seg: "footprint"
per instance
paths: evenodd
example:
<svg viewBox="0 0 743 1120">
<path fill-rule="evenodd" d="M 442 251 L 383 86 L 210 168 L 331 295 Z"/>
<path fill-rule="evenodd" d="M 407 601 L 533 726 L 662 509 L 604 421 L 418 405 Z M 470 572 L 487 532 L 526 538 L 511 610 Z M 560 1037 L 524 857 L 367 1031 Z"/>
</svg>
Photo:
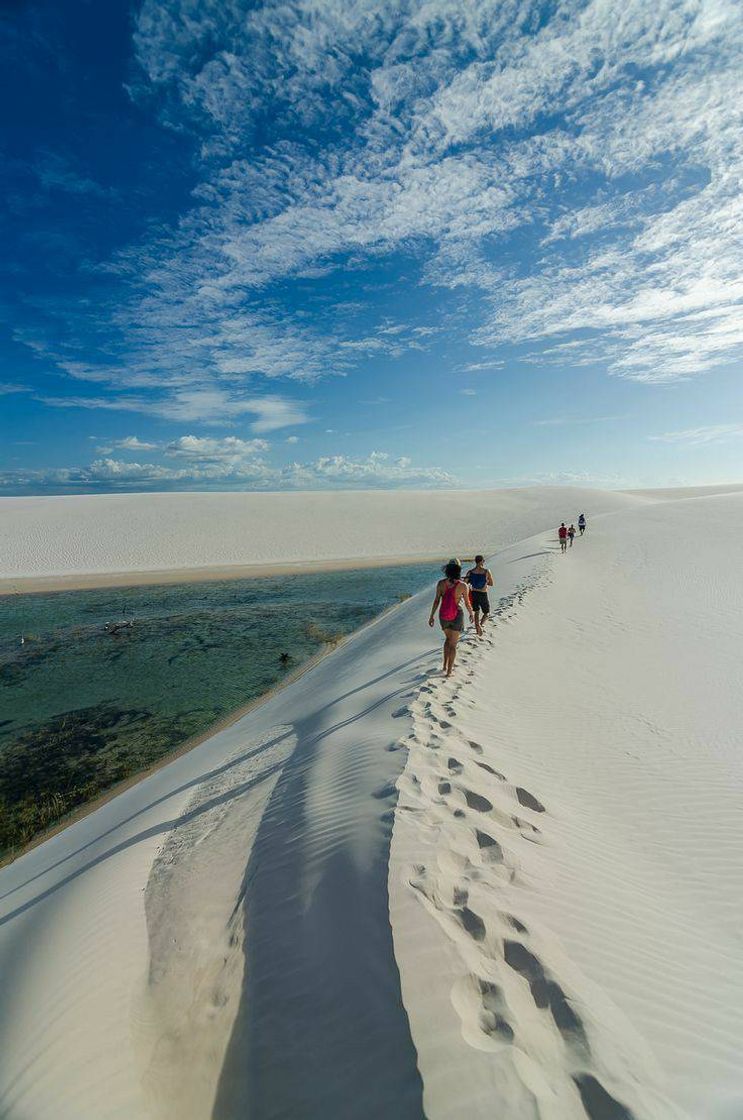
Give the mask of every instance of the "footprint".
<svg viewBox="0 0 743 1120">
<path fill-rule="evenodd" d="M 600 1082 L 593 1076 L 589 1074 L 574 1075 L 573 1079 L 579 1091 L 584 1108 L 589 1120 L 634 1120 L 634 1115 L 623 1105 L 610 1095 Z"/>
<path fill-rule="evenodd" d="M 484 940 L 486 929 L 485 924 L 481 917 L 471 910 L 465 905 L 459 913 L 460 920 L 466 932 L 477 942 Z"/>
<path fill-rule="evenodd" d="M 512 915 L 507 914 L 503 916 L 513 928 L 518 932 L 523 934 L 527 934 L 528 930 L 525 924 Z"/>
<path fill-rule="evenodd" d="M 513 815 L 511 819 L 513 823 L 517 828 L 530 830 L 532 833 L 541 835 L 540 829 L 536 826 Z"/>
<path fill-rule="evenodd" d="M 486 763 L 482 762 L 475 762 L 478 766 L 487 772 L 498 778 L 499 780 L 506 781 L 506 779 L 504 775 Z"/>
<path fill-rule="evenodd" d="M 483 1012 L 480 1021 L 483 1032 L 489 1035 L 495 1035 L 509 1042 L 513 1041 L 514 1033 L 504 1014 L 507 1008 L 501 989 L 495 984 L 487 980 L 479 979 L 478 984 L 482 1001 Z"/>
<path fill-rule="evenodd" d="M 472 740 L 468 740 L 468 745 L 475 753 L 482 754 L 483 750 L 482 746 L 478 743 Z"/>
<path fill-rule="evenodd" d="M 438 791 L 439 795 L 445 795 L 451 793 L 451 783 L 447 781 L 440 781 L 438 784 Z"/>
<path fill-rule="evenodd" d="M 489 812 L 493 810 L 493 804 L 486 798 L 469 790 L 464 790 L 465 797 L 468 807 L 476 810 L 480 812 Z"/>
<path fill-rule="evenodd" d="M 463 765 L 459 760 L 452 756 L 453 757 L 449 757 L 447 765 L 450 772 L 457 774 L 461 773 L 463 769 Z"/>
<path fill-rule="evenodd" d="M 502 848 L 498 841 L 486 833 L 476 829 L 476 839 L 481 850 L 487 852 L 489 858 L 495 862 L 503 862 L 504 857 Z"/>
<path fill-rule="evenodd" d="M 523 806 L 531 809 L 536 812 L 545 812 L 545 807 L 530 793 L 521 787 L 517 787 L 515 792 L 519 802 Z"/>
<path fill-rule="evenodd" d="M 463 907 L 467 905 L 469 894 L 468 890 L 463 887 L 455 887 L 453 889 L 453 904 L 457 907 Z"/>
<path fill-rule="evenodd" d="M 375 799 L 382 800 L 388 798 L 396 793 L 396 786 L 392 783 L 386 783 L 373 791 L 372 795 Z"/>
<path fill-rule="evenodd" d="M 397 719 L 409 714 L 409 709 L 406 705 L 397 709 L 391 713 L 392 718 Z"/>
<path fill-rule="evenodd" d="M 506 963 L 528 981 L 533 999 L 537 1007 L 550 1010 L 554 1021 L 566 1041 L 577 1042 L 588 1052 L 588 1043 L 582 1023 L 559 985 L 548 977 L 539 959 L 522 944 L 507 938 L 504 943 L 504 956 Z"/>
</svg>

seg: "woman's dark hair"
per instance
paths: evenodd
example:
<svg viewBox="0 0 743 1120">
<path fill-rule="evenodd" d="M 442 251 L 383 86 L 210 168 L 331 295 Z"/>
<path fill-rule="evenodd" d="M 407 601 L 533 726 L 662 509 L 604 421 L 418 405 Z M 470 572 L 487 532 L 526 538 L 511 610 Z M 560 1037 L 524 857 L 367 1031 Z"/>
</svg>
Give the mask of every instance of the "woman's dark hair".
<svg viewBox="0 0 743 1120">
<path fill-rule="evenodd" d="M 462 570 L 460 561 L 456 559 L 452 559 L 444 566 L 444 575 L 450 580 L 457 580 L 461 578 L 461 572 Z"/>
<path fill-rule="evenodd" d="M 483 556 L 479 554 L 475 556 L 475 562 L 476 564 L 480 564 L 483 562 L 484 558 Z"/>
</svg>

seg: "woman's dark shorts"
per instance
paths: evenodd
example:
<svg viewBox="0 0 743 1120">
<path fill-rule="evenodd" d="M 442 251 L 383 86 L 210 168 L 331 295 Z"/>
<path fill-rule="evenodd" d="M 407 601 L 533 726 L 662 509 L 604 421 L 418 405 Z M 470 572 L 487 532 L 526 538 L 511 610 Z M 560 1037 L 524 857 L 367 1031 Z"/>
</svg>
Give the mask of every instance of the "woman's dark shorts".
<svg viewBox="0 0 743 1120">
<path fill-rule="evenodd" d="M 487 592 L 475 590 L 471 590 L 470 595 L 473 611 L 481 611 L 485 615 L 490 614 L 490 605 Z"/>
<path fill-rule="evenodd" d="M 464 619 L 463 610 L 459 608 L 454 619 L 448 620 L 440 619 L 440 623 L 443 630 L 447 630 L 448 629 L 460 632 L 464 631 Z"/>
</svg>

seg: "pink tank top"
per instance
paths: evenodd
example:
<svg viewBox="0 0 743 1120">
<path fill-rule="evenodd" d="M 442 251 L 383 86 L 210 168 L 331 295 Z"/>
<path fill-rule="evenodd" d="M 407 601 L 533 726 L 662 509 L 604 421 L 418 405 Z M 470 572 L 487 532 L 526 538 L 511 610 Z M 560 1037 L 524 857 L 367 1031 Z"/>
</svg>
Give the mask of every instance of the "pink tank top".
<svg viewBox="0 0 743 1120">
<path fill-rule="evenodd" d="M 446 589 L 443 596 L 440 609 L 440 617 L 442 621 L 451 621 L 455 619 L 459 609 L 456 597 L 456 589 L 461 581 L 457 580 L 453 585 L 449 584 Z"/>
</svg>

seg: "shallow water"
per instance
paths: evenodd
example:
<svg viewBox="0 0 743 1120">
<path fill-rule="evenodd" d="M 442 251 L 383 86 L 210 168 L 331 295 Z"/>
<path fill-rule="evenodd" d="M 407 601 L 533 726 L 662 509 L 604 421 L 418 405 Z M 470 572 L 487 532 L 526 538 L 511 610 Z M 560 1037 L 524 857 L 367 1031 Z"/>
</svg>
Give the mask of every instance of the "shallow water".
<svg viewBox="0 0 743 1120">
<path fill-rule="evenodd" d="M 348 634 L 398 600 L 432 583 L 437 574 L 429 565 L 126 589 L 98 589 L 0 599 L 0 796 L 10 805 L 29 798 L 27 835 L 118 780 L 146 766 L 233 711 L 260 696 L 332 640 Z M 111 635 L 104 626 L 133 619 L 133 626 Z M 49 802 L 42 819 L 36 817 L 38 800 Z M 18 836 L 0 838 L 0 846 L 19 842 Z M 56 810 L 48 799 L 57 797 Z"/>
</svg>

